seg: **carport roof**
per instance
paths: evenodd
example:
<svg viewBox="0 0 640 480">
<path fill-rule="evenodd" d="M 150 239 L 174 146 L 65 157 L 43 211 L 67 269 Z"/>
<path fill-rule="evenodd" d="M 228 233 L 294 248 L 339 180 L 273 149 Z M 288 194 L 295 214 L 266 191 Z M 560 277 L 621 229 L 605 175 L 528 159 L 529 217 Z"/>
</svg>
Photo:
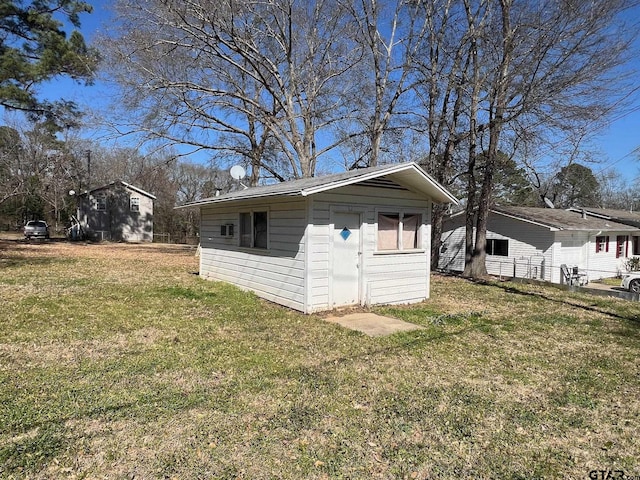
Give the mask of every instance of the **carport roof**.
<svg viewBox="0 0 640 480">
<path fill-rule="evenodd" d="M 439 203 L 450 203 L 459 204 L 457 199 L 414 162 L 384 165 L 329 175 L 289 181 L 271 185 L 254 187 L 192 202 L 176 207 L 181 208 L 200 206 L 218 203 L 268 197 L 287 196 L 307 196 L 354 184 L 363 183 L 372 186 L 402 187 L 420 194 L 431 197 L 435 201 Z"/>
</svg>

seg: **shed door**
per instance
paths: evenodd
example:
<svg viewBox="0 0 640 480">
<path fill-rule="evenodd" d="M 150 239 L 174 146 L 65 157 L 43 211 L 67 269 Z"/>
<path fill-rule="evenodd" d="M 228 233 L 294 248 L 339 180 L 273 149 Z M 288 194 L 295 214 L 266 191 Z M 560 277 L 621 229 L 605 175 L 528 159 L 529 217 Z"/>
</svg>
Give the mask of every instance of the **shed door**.
<svg viewBox="0 0 640 480">
<path fill-rule="evenodd" d="M 360 213 L 334 212 L 333 216 L 332 275 L 331 283 L 332 287 L 332 306 L 354 305 L 360 302 L 360 277 L 359 273 L 360 249 Z"/>
</svg>

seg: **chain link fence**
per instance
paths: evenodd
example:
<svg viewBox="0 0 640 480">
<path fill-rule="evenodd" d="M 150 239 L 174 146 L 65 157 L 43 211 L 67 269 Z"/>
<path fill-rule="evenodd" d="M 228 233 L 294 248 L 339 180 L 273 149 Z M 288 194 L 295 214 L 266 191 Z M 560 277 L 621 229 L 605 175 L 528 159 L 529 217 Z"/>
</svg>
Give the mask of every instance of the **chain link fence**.
<svg viewBox="0 0 640 480">
<path fill-rule="evenodd" d="M 196 235 L 192 235 L 169 233 L 154 233 L 153 238 L 154 243 L 176 244 L 195 245 L 199 245 L 200 237 Z"/>
<path fill-rule="evenodd" d="M 561 265 L 553 265 L 542 255 L 533 255 L 535 256 L 515 259 L 506 259 L 502 260 L 493 258 L 487 258 L 486 262 L 487 270 L 489 274 L 497 277 L 501 280 L 506 279 L 522 279 L 537 280 L 558 283 L 563 283 L 564 278 Z M 580 273 L 585 275 L 591 281 L 606 278 L 610 278 L 619 277 L 627 271 L 622 265 L 620 268 L 608 270 L 604 269 L 587 269 L 579 268 Z M 459 272 L 463 270 L 464 266 L 460 258 L 453 258 L 441 255 L 440 265 L 447 265 L 443 270 L 450 271 Z M 565 266 L 572 270 L 576 265 L 568 264 Z"/>
</svg>

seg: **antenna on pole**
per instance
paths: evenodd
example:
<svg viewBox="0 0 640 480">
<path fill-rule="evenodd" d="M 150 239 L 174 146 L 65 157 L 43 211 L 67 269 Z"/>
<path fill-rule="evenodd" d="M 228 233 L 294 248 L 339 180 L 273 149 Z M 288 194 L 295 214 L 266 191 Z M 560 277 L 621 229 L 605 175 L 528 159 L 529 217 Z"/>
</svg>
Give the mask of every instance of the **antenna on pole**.
<svg viewBox="0 0 640 480">
<path fill-rule="evenodd" d="M 91 190 L 91 150 L 86 150 L 87 160 L 87 190 Z"/>
<path fill-rule="evenodd" d="M 241 166 L 239 165 L 235 165 L 230 169 L 230 173 L 231 177 L 239 183 L 243 188 L 244 189 L 249 188 L 240 181 L 244 178 L 245 178 L 246 173 L 245 169 Z"/>
</svg>

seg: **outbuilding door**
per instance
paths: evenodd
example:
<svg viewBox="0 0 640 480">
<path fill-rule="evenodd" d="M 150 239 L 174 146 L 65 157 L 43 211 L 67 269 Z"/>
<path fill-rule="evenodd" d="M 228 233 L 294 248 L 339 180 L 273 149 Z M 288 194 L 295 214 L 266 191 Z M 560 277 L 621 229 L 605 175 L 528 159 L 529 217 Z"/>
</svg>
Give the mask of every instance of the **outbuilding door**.
<svg viewBox="0 0 640 480">
<path fill-rule="evenodd" d="M 332 265 L 332 276 L 331 280 L 332 302 L 333 307 L 358 304 L 360 299 L 360 225 L 361 221 L 359 213 L 345 212 L 333 212 Z"/>
</svg>

